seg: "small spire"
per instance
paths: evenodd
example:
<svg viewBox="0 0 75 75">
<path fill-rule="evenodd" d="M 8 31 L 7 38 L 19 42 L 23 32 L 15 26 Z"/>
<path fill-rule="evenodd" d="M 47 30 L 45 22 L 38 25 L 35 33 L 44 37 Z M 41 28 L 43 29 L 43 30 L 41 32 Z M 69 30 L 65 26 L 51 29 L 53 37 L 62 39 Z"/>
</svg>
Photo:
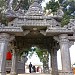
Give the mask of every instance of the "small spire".
<svg viewBox="0 0 75 75">
<path fill-rule="evenodd" d="M 7 0 L 7 8 L 11 10 L 12 10 L 12 8 L 13 0 Z"/>
<path fill-rule="evenodd" d="M 39 1 L 41 0 L 34 0 L 34 1 L 30 6 L 26 14 L 27 15 L 33 16 L 36 15 L 34 16 L 39 15 L 37 16 L 43 15 L 42 7 L 40 3 L 39 5 Z"/>
<path fill-rule="evenodd" d="M 34 0 L 34 2 L 38 2 L 40 0 Z"/>
</svg>

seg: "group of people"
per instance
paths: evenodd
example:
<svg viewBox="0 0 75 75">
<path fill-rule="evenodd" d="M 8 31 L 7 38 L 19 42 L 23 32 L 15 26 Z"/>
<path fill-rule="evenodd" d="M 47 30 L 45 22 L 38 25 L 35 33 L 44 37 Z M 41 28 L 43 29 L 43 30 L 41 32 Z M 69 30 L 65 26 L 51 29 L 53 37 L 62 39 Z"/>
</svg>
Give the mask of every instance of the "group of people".
<svg viewBox="0 0 75 75">
<path fill-rule="evenodd" d="M 29 68 L 29 72 L 31 73 L 32 72 L 36 72 L 36 70 L 35 66 L 32 65 L 30 61 Z"/>
</svg>

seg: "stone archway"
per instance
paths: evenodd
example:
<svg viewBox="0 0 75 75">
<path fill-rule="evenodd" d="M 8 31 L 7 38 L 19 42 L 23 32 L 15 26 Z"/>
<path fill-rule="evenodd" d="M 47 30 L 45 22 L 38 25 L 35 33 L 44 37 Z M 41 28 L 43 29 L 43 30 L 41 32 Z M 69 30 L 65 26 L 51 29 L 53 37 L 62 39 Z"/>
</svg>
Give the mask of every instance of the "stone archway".
<svg viewBox="0 0 75 75">
<path fill-rule="evenodd" d="M 15 45 L 18 50 L 19 48 L 19 52 L 21 52 L 22 49 L 29 48 L 33 45 L 39 46 L 41 49 L 47 49 L 50 54 L 51 54 L 52 66 L 53 71 L 53 75 L 56 74 L 58 75 L 57 60 L 57 51 L 59 48 L 59 43 L 58 45 L 57 40 L 56 42 L 53 38 L 53 36 L 45 36 L 40 33 L 39 30 L 34 31 L 34 29 L 31 33 L 31 31 L 25 36 L 16 36 L 15 38 L 14 45 Z M 46 66 L 44 71 L 46 74 L 47 71 L 46 70 Z M 36 32 L 36 34 L 32 34 L 35 32 Z M 52 63 L 55 62 L 57 63 Z M 35 35 L 36 35 L 36 36 L 35 37 Z M 54 59 L 54 57 L 55 57 L 55 58 Z"/>
</svg>

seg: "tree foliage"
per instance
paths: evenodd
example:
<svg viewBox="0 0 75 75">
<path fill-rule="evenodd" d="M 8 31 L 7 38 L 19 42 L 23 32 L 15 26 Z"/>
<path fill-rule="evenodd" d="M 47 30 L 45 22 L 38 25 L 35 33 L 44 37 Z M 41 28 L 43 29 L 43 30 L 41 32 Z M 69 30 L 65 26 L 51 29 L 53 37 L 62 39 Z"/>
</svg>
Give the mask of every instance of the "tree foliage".
<svg viewBox="0 0 75 75">
<path fill-rule="evenodd" d="M 34 0 L 0 0 L 0 23 L 3 24 L 7 25 L 8 24 L 8 20 L 5 14 L 5 12 L 9 7 L 12 8 L 12 10 L 16 11 L 20 9 L 24 10 L 28 10 L 28 9 L 30 5 L 33 1 Z M 10 5 L 10 3 L 11 3 L 11 4 Z M 10 6 L 11 6 L 12 7 L 10 7 Z"/>
<path fill-rule="evenodd" d="M 51 12 L 56 12 L 57 10 L 57 8 L 58 10 L 61 5 L 63 8 L 64 15 L 62 20 L 61 21 L 61 25 L 63 26 L 68 24 L 70 19 L 75 18 L 75 0 L 60 0 L 56 1 L 54 0 L 50 0 L 49 3 L 46 4 L 45 10 L 48 9 L 48 10 L 51 9 L 53 11 Z"/>
<path fill-rule="evenodd" d="M 44 9 L 49 9 L 47 10 L 51 9 L 53 13 L 54 12 L 57 11 L 58 7 L 59 9 L 59 4 L 57 0 L 56 2 L 52 0 L 53 1 L 48 1 L 50 2 L 46 4 L 46 8 Z"/>
<path fill-rule="evenodd" d="M 17 1 L 19 0 L 13 0 L 13 8 L 16 8 L 14 10 L 22 9 L 27 10 L 28 9 L 31 2 L 30 0 L 23 0 Z"/>
<path fill-rule="evenodd" d="M 0 0 L 0 9 L 5 7 L 6 5 L 6 0 Z"/>
<path fill-rule="evenodd" d="M 49 52 L 45 49 L 41 49 L 37 47 L 33 48 L 35 49 L 29 49 L 29 57 L 31 58 L 35 51 L 36 53 L 40 59 L 41 62 L 47 61 L 47 57 L 49 56 Z"/>
</svg>

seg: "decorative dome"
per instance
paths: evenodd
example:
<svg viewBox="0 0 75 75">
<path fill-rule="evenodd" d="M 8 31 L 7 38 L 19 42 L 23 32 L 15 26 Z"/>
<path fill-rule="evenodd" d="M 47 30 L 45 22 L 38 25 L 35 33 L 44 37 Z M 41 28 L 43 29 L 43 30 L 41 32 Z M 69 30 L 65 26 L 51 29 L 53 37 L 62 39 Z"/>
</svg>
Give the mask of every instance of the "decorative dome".
<svg viewBox="0 0 75 75">
<path fill-rule="evenodd" d="M 43 13 L 41 4 L 39 4 L 39 0 L 34 0 L 33 4 L 30 6 L 26 14 L 26 15 L 31 16 L 40 16 L 45 15 Z"/>
</svg>

